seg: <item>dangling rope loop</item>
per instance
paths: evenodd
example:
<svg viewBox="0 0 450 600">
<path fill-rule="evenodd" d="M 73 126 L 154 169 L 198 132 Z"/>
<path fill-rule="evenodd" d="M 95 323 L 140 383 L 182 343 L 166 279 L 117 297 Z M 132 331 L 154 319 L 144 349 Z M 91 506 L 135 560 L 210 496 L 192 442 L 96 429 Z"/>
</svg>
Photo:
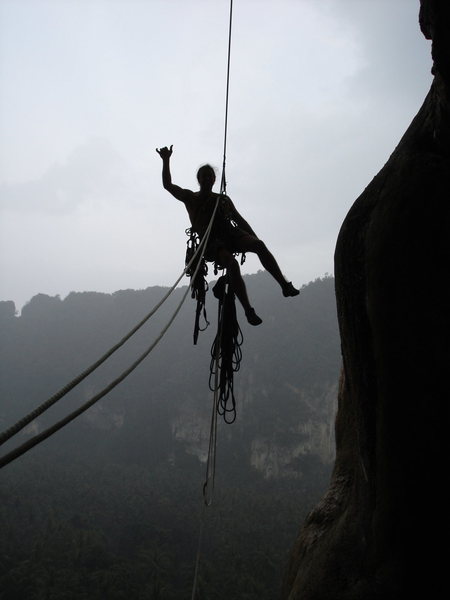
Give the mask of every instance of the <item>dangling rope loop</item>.
<svg viewBox="0 0 450 600">
<path fill-rule="evenodd" d="M 234 393 L 234 385 L 233 374 L 239 370 L 242 357 L 241 346 L 243 342 L 243 336 L 237 320 L 235 301 L 235 294 L 227 280 L 227 276 L 221 276 L 213 289 L 214 295 L 219 299 L 218 322 L 218 331 L 211 350 L 212 358 L 210 368 L 210 389 L 219 394 L 216 407 L 218 414 L 222 416 L 227 424 L 233 423 L 236 418 L 236 403 Z"/>
</svg>

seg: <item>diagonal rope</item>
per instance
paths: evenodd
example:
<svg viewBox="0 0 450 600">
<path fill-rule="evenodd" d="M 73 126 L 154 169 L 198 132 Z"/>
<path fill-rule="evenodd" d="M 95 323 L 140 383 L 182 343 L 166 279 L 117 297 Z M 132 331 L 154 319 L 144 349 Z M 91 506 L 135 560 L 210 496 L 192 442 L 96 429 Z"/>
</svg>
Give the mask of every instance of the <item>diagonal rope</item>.
<svg viewBox="0 0 450 600">
<path fill-rule="evenodd" d="M 5 466 L 20 456 L 55 433 L 84 412 L 112 390 L 134 371 L 139 364 L 145 359 L 160 341 L 171 325 L 181 308 L 190 290 L 188 285 L 182 298 L 169 320 L 155 340 L 138 358 L 134 363 L 102 390 L 70 414 L 42 432 L 34 436 L 29 440 L 0 458 L 0 468 Z M 213 221 L 222 195 L 218 195 L 212 216 L 204 237 L 198 248 L 203 251 L 208 241 L 212 228 Z M 200 267 L 201 261 L 199 261 L 194 276 Z"/>
<path fill-rule="evenodd" d="M 179 311 L 189 291 L 189 285 L 186 290 L 181 301 L 170 319 L 157 338 L 134 363 L 100 392 L 66 417 L 62 419 L 55 424 L 29 440 L 0 459 L 0 468 L 6 465 L 49 437 L 70 422 L 80 415 L 107 394 L 127 377 L 148 355 L 154 348 L 169 328 Z"/>
<path fill-rule="evenodd" d="M 118 342 L 96 361 L 47 400 L 31 412 L 0 434 L 0 446 L 8 440 L 56 403 L 78 385 L 105 362 L 111 356 L 120 348 L 151 318 L 170 296 L 193 263 L 201 250 L 206 246 L 201 244 L 196 251 L 182 273 L 163 297 L 143 319 L 135 326 Z"/>
</svg>

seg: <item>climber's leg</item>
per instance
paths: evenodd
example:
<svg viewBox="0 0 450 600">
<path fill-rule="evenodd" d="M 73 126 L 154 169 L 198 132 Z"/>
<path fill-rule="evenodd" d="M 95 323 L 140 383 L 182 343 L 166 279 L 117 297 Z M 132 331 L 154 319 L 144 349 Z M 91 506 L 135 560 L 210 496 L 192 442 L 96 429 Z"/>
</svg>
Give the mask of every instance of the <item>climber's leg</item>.
<svg viewBox="0 0 450 600">
<path fill-rule="evenodd" d="M 263 241 L 256 237 L 251 235 L 246 235 L 233 240 L 234 246 L 238 252 L 252 252 L 257 254 L 262 265 L 280 285 L 284 296 L 295 296 L 299 294 L 299 291 L 293 286 L 292 282 L 288 282 L 282 273 L 280 268 L 275 258 Z"/>
<path fill-rule="evenodd" d="M 262 320 L 256 314 L 249 300 L 245 284 L 241 274 L 239 263 L 234 257 L 226 248 L 223 247 L 218 250 L 218 257 L 220 265 L 226 268 L 230 279 L 230 282 L 234 292 L 243 306 L 247 320 L 252 325 L 258 325 L 262 323 Z"/>
</svg>

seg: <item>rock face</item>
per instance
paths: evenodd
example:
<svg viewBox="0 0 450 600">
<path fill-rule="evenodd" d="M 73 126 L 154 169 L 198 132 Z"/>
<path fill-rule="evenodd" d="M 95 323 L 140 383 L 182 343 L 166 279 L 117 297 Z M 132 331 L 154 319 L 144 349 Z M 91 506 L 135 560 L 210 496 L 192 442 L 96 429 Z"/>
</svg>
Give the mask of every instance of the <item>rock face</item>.
<svg viewBox="0 0 450 600">
<path fill-rule="evenodd" d="M 450 8 L 449 0 L 421 0 L 420 29 L 432 43 L 434 81 L 425 102 L 385 166 L 355 202 L 341 228 L 335 254 L 336 292 L 343 358 L 343 366 L 336 423 L 336 462 L 329 490 L 303 526 L 293 550 L 281 598 L 292 600 L 387 600 L 411 597 L 436 598 L 447 585 L 446 535 L 449 529 L 449 510 L 445 490 L 448 473 L 449 376 L 450 356 L 450 287 L 448 283 L 450 260 Z"/>
<path fill-rule="evenodd" d="M 303 405 L 303 418 L 286 424 L 287 416 L 278 425 L 270 421 L 272 430 L 269 435 L 267 431 L 259 431 L 265 425 L 255 420 L 251 426 L 233 436 L 234 430 L 223 431 L 226 437 L 235 447 L 240 444 L 240 453 L 242 464 L 246 463 L 267 479 L 302 479 L 305 475 L 302 468 L 302 459 L 312 460 L 314 465 L 326 466 L 330 471 L 335 457 L 335 444 L 333 423 L 335 412 L 336 384 L 328 386 L 324 384 L 321 389 L 314 390 L 317 394 L 310 396 L 304 392 L 297 406 Z M 207 411 L 199 408 L 187 397 L 179 399 L 177 414 L 170 419 L 170 428 L 173 440 L 180 444 L 186 454 L 197 457 L 199 461 L 206 464 L 208 456 L 210 417 Z M 250 413 L 255 410 L 254 403 L 245 406 L 243 401 L 244 393 L 240 397 L 240 409 L 244 409 L 250 422 Z M 282 413 L 282 402 L 277 409 Z M 103 416 L 108 416 L 105 410 Z"/>
</svg>

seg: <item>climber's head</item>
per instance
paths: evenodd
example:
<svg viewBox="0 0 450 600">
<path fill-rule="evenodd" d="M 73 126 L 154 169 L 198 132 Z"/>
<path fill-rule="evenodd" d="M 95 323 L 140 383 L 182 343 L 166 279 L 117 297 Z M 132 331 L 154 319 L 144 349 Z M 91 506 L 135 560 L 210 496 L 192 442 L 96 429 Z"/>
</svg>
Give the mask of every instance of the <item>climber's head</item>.
<svg viewBox="0 0 450 600">
<path fill-rule="evenodd" d="M 213 167 L 209 164 L 205 164 L 198 169 L 197 175 L 197 179 L 201 189 L 204 190 L 211 190 L 215 182 L 216 178 L 215 172 Z"/>
</svg>

